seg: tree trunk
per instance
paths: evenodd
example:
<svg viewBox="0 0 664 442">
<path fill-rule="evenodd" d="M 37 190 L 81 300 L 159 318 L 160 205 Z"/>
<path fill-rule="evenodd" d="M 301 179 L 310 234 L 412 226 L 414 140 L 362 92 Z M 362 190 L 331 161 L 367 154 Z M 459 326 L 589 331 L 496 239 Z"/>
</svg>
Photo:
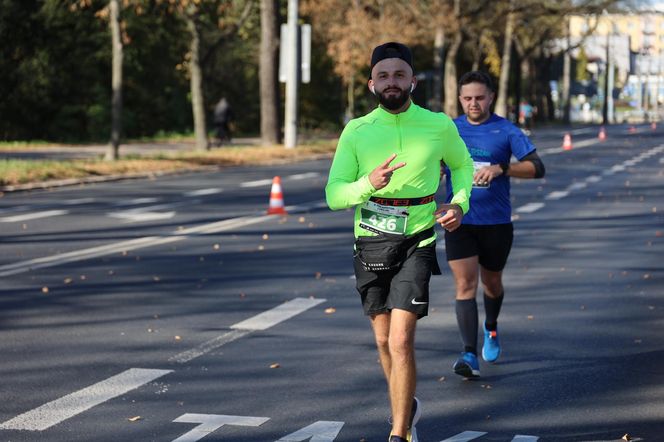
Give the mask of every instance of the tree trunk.
<svg viewBox="0 0 664 442">
<path fill-rule="evenodd" d="M 435 31 L 434 46 L 433 82 L 433 94 L 430 100 L 429 107 L 433 112 L 440 112 L 442 109 L 443 64 L 444 56 L 445 36 L 443 26 L 438 26 Z"/>
<path fill-rule="evenodd" d="M 209 149 L 209 145 L 207 135 L 202 80 L 202 72 L 200 62 L 200 37 L 195 17 L 187 14 L 186 20 L 191 36 L 190 50 L 191 54 L 190 65 L 190 83 L 195 136 L 195 142 L 196 150 L 204 151 Z"/>
<path fill-rule="evenodd" d="M 119 157 L 119 150 L 121 134 L 122 93 L 123 48 L 120 26 L 120 4 L 119 0 L 110 0 L 109 4 L 110 14 L 110 24 L 112 39 L 112 91 L 111 114 L 111 139 L 105 157 L 108 160 L 117 160 Z"/>
<path fill-rule="evenodd" d="M 479 70 L 482 62 L 483 46 L 484 29 L 478 35 L 476 43 L 476 50 L 471 71 L 475 71 Z"/>
<path fill-rule="evenodd" d="M 561 94 L 563 118 L 563 123 L 568 124 L 570 123 L 570 117 L 571 103 L 570 99 L 571 95 L 571 62 L 570 45 L 571 47 L 569 28 L 569 22 L 568 20 L 566 32 L 567 48 L 564 53 L 562 88 Z"/>
<path fill-rule="evenodd" d="M 344 125 L 349 121 L 354 118 L 355 102 L 354 98 L 355 92 L 355 75 L 351 75 L 348 81 L 347 88 L 347 104 L 344 117 Z"/>
<path fill-rule="evenodd" d="M 462 41 L 462 35 L 461 30 L 458 30 L 454 37 L 453 41 L 447 52 L 445 62 L 445 88 L 444 113 L 454 119 L 458 115 L 458 101 L 456 59 L 457 54 Z"/>
<path fill-rule="evenodd" d="M 507 18 L 505 28 L 505 39 L 502 57 L 501 60 L 501 70 L 498 89 L 498 96 L 494 112 L 498 115 L 505 117 L 508 115 L 507 108 L 507 103 L 509 80 L 509 75 L 511 60 L 512 40 L 514 25 L 514 14 L 509 11 Z"/>
<path fill-rule="evenodd" d="M 278 0 L 261 0 L 261 35 L 260 58 L 260 93 L 261 115 L 261 141 L 263 145 L 271 145 L 280 143 L 279 105 L 278 58 L 278 40 Z"/>
</svg>

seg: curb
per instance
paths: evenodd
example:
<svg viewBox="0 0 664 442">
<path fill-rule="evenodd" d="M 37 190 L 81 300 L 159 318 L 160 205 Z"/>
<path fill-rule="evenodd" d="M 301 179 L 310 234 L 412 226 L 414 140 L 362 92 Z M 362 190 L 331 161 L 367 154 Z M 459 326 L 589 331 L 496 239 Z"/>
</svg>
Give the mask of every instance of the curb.
<svg viewBox="0 0 664 442">
<path fill-rule="evenodd" d="M 41 190 L 58 187 L 107 182 L 136 179 L 147 179 L 162 176 L 173 175 L 183 173 L 218 170 L 221 167 L 215 166 L 202 166 L 198 168 L 181 169 L 172 171 L 157 171 L 145 173 L 125 174 L 121 174 L 102 176 L 98 176 L 47 181 L 23 184 L 4 186 L 0 187 L 0 193 L 7 193 L 23 191 L 37 190 Z"/>
<path fill-rule="evenodd" d="M 250 165 L 205 165 L 197 167 L 180 169 L 169 171 L 158 171 L 142 173 L 126 174 L 122 174 L 65 179 L 4 186 L 0 186 L 0 196 L 4 193 L 8 193 L 24 191 L 41 190 L 59 187 L 108 182 L 136 179 L 148 179 L 162 176 L 166 176 L 187 173 L 216 171 L 228 167 L 245 167 Z M 332 158 L 334 153 L 324 153 L 322 154 L 316 154 L 295 159 L 291 158 L 271 161 L 269 164 L 261 164 L 256 166 L 265 166 L 281 164 L 288 164 L 293 162 L 310 161 Z"/>
</svg>

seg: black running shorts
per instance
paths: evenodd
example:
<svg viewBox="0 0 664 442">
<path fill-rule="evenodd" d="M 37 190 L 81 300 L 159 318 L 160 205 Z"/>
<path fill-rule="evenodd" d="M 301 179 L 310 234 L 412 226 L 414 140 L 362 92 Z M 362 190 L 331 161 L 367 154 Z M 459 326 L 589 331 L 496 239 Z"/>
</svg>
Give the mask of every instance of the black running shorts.
<svg viewBox="0 0 664 442">
<path fill-rule="evenodd" d="M 475 225 L 463 224 L 453 232 L 445 231 L 445 239 L 447 260 L 451 261 L 474 256 L 478 256 L 480 265 L 490 271 L 498 272 L 504 270 L 513 242 L 513 223 L 485 225 Z"/>
<path fill-rule="evenodd" d="M 365 314 L 372 315 L 388 312 L 395 308 L 405 310 L 417 314 L 418 319 L 428 315 L 429 291 L 429 283 L 431 274 L 441 274 L 437 260 L 434 240 L 432 244 L 417 248 L 398 269 L 374 272 L 366 271 L 358 258 L 354 258 L 354 265 L 357 289 L 360 294 Z"/>
</svg>

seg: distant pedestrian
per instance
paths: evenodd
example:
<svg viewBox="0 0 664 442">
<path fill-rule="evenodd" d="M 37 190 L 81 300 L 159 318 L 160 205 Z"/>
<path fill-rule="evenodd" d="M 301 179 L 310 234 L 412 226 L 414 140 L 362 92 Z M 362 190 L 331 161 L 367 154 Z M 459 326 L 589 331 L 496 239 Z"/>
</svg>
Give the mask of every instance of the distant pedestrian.
<svg viewBox="0 0 664 442">
<path fill-rule="evenodd" d="M 525 99 L 520 102 L 519 107 L 519 123 L 523 130 L 526 135 L 530 135 L 532 129 L 532 125 L 535 108 Z"/>
<path fill-rule="evenodd" d="M 214 113 L 214 122 L 216 129 L 217 146 L 221 146 L 224 142 L 231 143 L 231 132 L 229 123 L 234 118 L 233 110 L 225 97 L 222 97 L 215 106 Z"/>
</svg>

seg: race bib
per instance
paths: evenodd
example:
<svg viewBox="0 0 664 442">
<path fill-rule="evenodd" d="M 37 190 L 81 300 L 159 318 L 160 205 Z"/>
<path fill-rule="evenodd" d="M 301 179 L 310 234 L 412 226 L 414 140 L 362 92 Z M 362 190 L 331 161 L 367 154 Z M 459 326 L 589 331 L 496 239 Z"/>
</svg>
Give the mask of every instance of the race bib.
<svg viewBox="0 0 664 442">
<path fill-rule="evenodd" d="M 403 207 L 399 207 L 387 206 L 368 201 L 360 209 L 361 218 L 360 223 L 360 227 L 375 233 L 386 233 L 391 234 L 404 235 L 406 231 L 408 212 L 407 208 Z"/>
<path fill-rule="evenodd" d="M 474 174 L 475 173 L 479 170 L 484 167 L 490 166 L 491 164 L 492 163 L 488 162 L 473 161 L 474 170 Z M 479 184 L 474 181 L 473 180 L 472 186 L 474 187 L 481 188 L 485 188 L 489 187 L 489 183 L 488 182 L 484 184 Z"/>
</svg>

